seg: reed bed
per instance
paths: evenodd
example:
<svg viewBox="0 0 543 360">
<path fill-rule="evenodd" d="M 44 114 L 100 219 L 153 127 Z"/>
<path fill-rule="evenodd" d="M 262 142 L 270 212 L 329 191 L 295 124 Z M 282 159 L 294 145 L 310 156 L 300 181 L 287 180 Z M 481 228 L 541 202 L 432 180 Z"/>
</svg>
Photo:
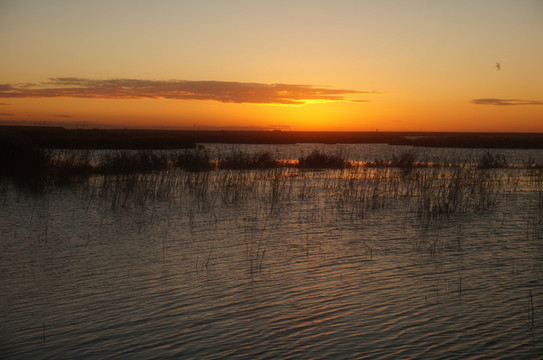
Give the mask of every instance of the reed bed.
<svg viewBox="0 0 543 360">
<path fill-rule="evenodd" d="M 381 214 L 403 226 L 411 226 L 422 235 L 413 241 L 413 247 L 418 253 L 424 250 L 434 259 L 439 258 L 451 244 L 443 244 L 439 236 L 428 235 L 450 220 L 461 219 L 463 215 L 489 212 L 503 199 L 513 202 L 520 189 L 533 193 L 526 233 L 528 239 L 540 242 L 543 238 L 543 171 L 538 167 L 515 167 L 504 164 L 501 157 L 495 167 L 481 166 L 489 162 L 458 161 L 453 165 L 441 166 L 418 160 L 414 153 L 402 154 L 382 163 L 365 164 L 350 162 L 335 154 L 328 156 L 312 153 L 293 162 L 275 159 L 268 153 L 247 155 L 234 151 L 214 160 L 205 148 L 172 152 L 105 152 L 98 155 L 83 151 L 49 155 L 49 173 L 41 179 L 45 183 L 43 191 L 53 191 L 57 187 L 73 189 L 91 206 L 99 207 L 103 219 L 127 213 L 140 214 L 142 225 L 163 229 L 153 212 L 154 207 L 168 205 L 168 216 L 182 223 L 190 238 L 198 239 L 198 231 L 221 228 L 222 224 L 238 226 L 236 234 L 221 235 L 234 237 L 238 248 L 242 250 L 247 273 L 252 277 L 269 272 L 267 261 L 274 256 L 275 242 L 281 240 L 281 234 L 275 233 L 282 221 L 308 232 L 299 241 L 306 258 L 313 251 L 324 259 L 328 258 L 322 244 L 314 244 L 310 231 L 335 231 L 340 239 L 342 229 L 373 229 L 375 241 L 367 243 L 361 237 L 353 246 L 362 258 L 372 260 L 386 245 L 380 243 L 378 222 Z M 204 257 L 200 256 L 193 268 L 197 271 L 207 271 L 220 263 L 222 244 L 209 243 Z M 168 260 L 166 244 L 161 242 L 161 257 Z M 44 239 L 48 236 L 46 223 Z M 462 248 L 459 239 L 457 249 Z"/>
<path fill-rule="evenodd" d="M 27 144 L 5 142 L 1 144 L 3 166 L 0 170 L 0 175 L 20 179 L 25 178 L 29 179 L 48 178 L 63 182 L 69 182 L 71 178 L 82 178 L 94 175 L 140 173 L 178 169 L 189 171 L 238 170 L 269 169 L 291 167 L 302 169 L 343 169 L 357 167 L 384 168 L 400 168 L 407 174 L 411 169 L 433 167 L 475 167 L 482 169 L 510 168 L 515 166 L 509 164 L 502 154 L 487 151 L 473 162 L 464 161 L 433 163 L 425 160 L 419 161 L 416 151 L 408 150 L 396 155 L 392 155 L 390 159 L 379 159 L 367 162 L 358 162 L 349 160 L 340 152 L 332 153 L 316 150 L 295 160 L 275 158 L 271 152 L 262 152 L 250 153 L 235 149 L 218 155 L 214 160 L 208 150 L 200 146 L 194 149 L 186 149 L 181 151 L 145 150 L 119 151 L 115 150 L 105 151 L 92 155 L 90 150 L 72 150 L 57 152 L 46 150 Z M 530 160 L 520 168 L 536 170 L 543 169 L 543 165 Z"/>
<path fill-rule="evenodd" d="M 35 182 L 41 182 L 45 188 L 59 185 L 82 184 L 89 199 L 107 199 L 112 209 L 136 205 L 143 206 L 153 201 L 180 201 L 188 197 L 197 209 L 207 209 L 219 206 L 242 206 L 248 202 L 262 202 L 276 209 L 287 203 L 298 202 L 309 203 L 353 220 L 363 219 L 367 213 L 393 206 L 400 201 L 421 220 L 488 210 L 493 207 L 499 196 L 513 193 L 518 186 L 540 187 L 543 180 L 541 168 L 535 164 L 518 168 L 509 165 L 502 155 L 485 152 L 477 162 L 458 161 L 454 164 L 434 164 L 418 161 L 416 153 L 409 151 L 393 157 L 388 161 L 381 160 L 362 164 L 347 160 L 339 153 L 329 154 L 315 151 L 294 161 L 276 159 L 268 152 L 249 154 L 236 150 L 223 154 L 217 159 L 212 159 L 208 151 L 203 148 L 181 151 L 126 151 L 104 152 L 97 156 L 83 150 L 58 154 L 48 152 L 34 158 L 44 162 L 37 177 L 27 177 Z M 534 222 L 534 233 L 538 232 L 539 220 Z M 17 182 L 24 170 L 12 178 Z"/>
<path fill-rule="evenodd" d="M 92 198 L 109 200 L 112 208 L 125 207 L 135 205 L 143 206 L 154 201 L 182 201 L 190 198 L 195 208 L 202 209 L 225 206 L 243 207 L 250 203 L 260 202 L 276 209 L 290 203 L 313 204 L 354 220 L 363 220 L 367 213 L 395 206 L 400 203 L 421 219 L 432 219 L 454 215 L 485 211 L 492 208 L 500 196 L 510 193 L 510 188 L 516 186 L 515 178 L 503 172 L 489 172 L 474 168 L 416 168 L 407 175 L 402 169 L 390 168 L 379 169 L 362 167 L 311 173 L 299 168 L 280 168 L 260 170 L 221 170 L 210 172 L 197 172 L 174 170 L 137 174 L 107 174 L 95 177 L 86 192 Z"/>
</svg>

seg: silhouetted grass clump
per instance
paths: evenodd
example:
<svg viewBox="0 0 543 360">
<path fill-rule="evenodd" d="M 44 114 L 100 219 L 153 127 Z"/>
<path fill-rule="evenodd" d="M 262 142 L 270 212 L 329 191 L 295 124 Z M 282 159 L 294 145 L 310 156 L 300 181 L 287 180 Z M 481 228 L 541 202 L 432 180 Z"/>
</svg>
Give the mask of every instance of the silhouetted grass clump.
<svg viewBox="0 0 543 360">
<path fill-rule="evenodd" d="M 222 169 L 238 170 L 247 169 L 263 169 L 279 167 L 282 164 L 277 160 L 273 158 L 271 153 L 267 152 L 252 154 L 236 150 L 224 155 L 217 162 L 217 168 Z"/>
<path fill-rule="evenodd" d="M 489 151 L 485 151 L 485 152 L 479 159 L 478 164 L 477 164 L 479 168 L 487 169 L 494 168 L 506 168 L 508 165 L 504 155 L 500 154 L 493 154 Z"/>
<path fill-rule="evenodd" d="M 393 155 L 392 157 L 391 166 L 395 167 L 406 168 L 411 168 L 416 166 L 416 153 L 413 151 L 404 151 L 406 152 L 402 152 L 399 156 Z"/>
<path fill-rule="evenodd" d="M 173 166 L 184 170 L 193 171 L 204 171 L 212 169 L 211 159 L 209 153 L 206 149 L 198 149 L 196 150 L 186 150 L 183 152 L 172 155 L 171 160 Z"/>
<path fill-rule="evenodd" d="M 73 183 L 83 182 L 96 172 L 96 167 L 92 164 L 89 150 L 76 150 L 61 154 L 52 155 L 49 164 L 49 175 L 53 180 L 55 184 L 62 185 L 67 185 Z"/>
<path fill-rule="evenodd" d="M 162 170 L 165 170 L 169 168 L 168 156 L 164 153 L 160 153 L 144 151 L 139 151 L 135 153 L 125 152 L 105 153 L 102 157 L 96 172 L 107 174 L 117 174 L 140 173 L 145 173 Z"/>
<path fill-rule="evenodd" d="M 416 162 L 417 156 L 415 152 L 411 150 L 407 150 L 409 151 L 405 151 L 398 155 L 392 155 L 392 160 L 374 160 L 376 161 L 366 163 L 366 167 L 382 168 L 383 167 L 393 167 L 405 169 L 410 169 L 414 168 L 418 166 L 424 166 Z"/>
<path fill-rule="evenodd" d="M 525 166 L 528 169 L 539 170 L 543 170 L 543 163 L 538 162 L 538 161 L 530 157 L 526 159 Z"/>
<path fill-rule="evenodd" d="M 308 155 L 303 157 L 300 157 L 298 161 L 298 165 L 300 168 L 313 169 L 339 169 L 349 167 L 350 163 L 343 158 L 340 154 L 327 154 L 321 151 L 315 150 Z"/>
</svg>

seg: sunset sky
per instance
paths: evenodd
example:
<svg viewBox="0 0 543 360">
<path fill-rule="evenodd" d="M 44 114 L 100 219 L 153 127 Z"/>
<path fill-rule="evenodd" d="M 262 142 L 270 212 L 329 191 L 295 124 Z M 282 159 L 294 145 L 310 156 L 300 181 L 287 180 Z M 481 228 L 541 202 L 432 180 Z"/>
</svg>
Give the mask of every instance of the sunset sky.
<svg viewBox="0 0 543 360">
<path fill-rule="evenodd" d="M 543 132 L 543 0 L 358 0 L 272 0 L 175 1 L 101 0 L 0 0 L 0 124 L 27 122 L 59 125 L 209 129 L 258 129 L 388 131 L 476 131 Z"/>
</svg>

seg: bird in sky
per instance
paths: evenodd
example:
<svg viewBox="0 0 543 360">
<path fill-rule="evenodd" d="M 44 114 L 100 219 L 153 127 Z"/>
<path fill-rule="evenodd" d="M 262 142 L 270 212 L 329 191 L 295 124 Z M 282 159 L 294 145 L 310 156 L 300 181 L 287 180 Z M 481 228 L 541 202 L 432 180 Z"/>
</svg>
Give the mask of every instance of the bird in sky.
<svg viewBox="0 0 543 360">
<path fill-rule="evenodd" d="M 497 71 L 500 71 L 501 67 L 499 62 L 497 62 L 496 65 Z"/>
</svg>

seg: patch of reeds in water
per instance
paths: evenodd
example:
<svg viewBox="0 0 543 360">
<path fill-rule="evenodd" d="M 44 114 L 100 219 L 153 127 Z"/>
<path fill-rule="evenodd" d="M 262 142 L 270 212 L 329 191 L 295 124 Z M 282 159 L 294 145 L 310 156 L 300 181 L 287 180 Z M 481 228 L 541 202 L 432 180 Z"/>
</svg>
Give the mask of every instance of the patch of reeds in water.
<svg viewBox="0 0 543 360">
<path fill-rule="evenodd" d="M 316 169 L 340 169 L 350 167 L 351 163 L 345 160 L 341 154 L 328 154 L 321 151 L 315 150 L 308 155 L 300 157 L 298 160 L 297 166 L 301 168 Z"/>
<path fill-rule="evenodd" d="M 182 169 L 190 171 L 202 171 L 211 170 L 213 167 L 210 155 L 206 149 L 202 148 L 198 148 L 195 150 L 186 150 L 179 153 L 175 153 L 171 155 L 170 160 L 173 166 Z"/>
<path fill-rule="evenodd" d="M 397 168 L 408 169 L 413 168 L 419 166 L 426 166 L 429 164 L 419 163 L 417 161 L 417 156 L 415 152 L 411 150 L 403 151 L 400 155 L 392 155 L 392 159 L 388 160 L 377 160 L 370 162 L 366 163 L 365 166 L 370 167 L 377 167 L 375 168 L 384 167 L 393 167 Z"/>
<path fill-rule="evenodd" d="M 393 156 L 391 160 L 364 164 L 350 162 L 341 155 L 315 151 L 294 161 L 276 160 L 271 152 L 247 153 L 237 150 L 219 155 L 218 159 L 212 159 L 208 151 L 202 148 L 186 150 L 181 152 L 147 151 L 109 151 L 93 158 L 87 150 L 56 154 L 32 147 L 26 147 L 11 143 L 2 143 L 7 151 L 1 154 L 7 165 L 1 175 L 10 176 L 19 183 L 30 182 L 55 185 L 61 184 L 85 183 L 94 176 L 98 176 L 88 192 L 92 196 L 112 199 L 112 207 L 127 206 L 131 204 L 141 204 L 154 199 L 166 199 L 181 188 L 185 189 L 205 203 L 211 191 L 221 190 L 213 196 L 224 204 L 239 204 L 256 195 L 262 196 L 261 201 L 278 203 L 284 201 L 312 199 L 324 190 L 335 201 L 337 209 L 355 218 L 362 218 L 367 211 L 383 208 L 400 199 L 409 199 L 412 208 L 420 218 L 434 218 L 438 216 L 483 211 L 492 207 L 504 182 L 515 181 L 512 177 L 504 180 L 494 168 L 507 169 L 508 165 L 503 156 L 485 152 L 476 164 L 460 163 L 454 166 L 442 166 L 417 161 L 416 154 L 412 150 Z M 307 169 L 330 169 L 331 173 L 315 183 Z M 541 182 L 541 176 L 534 176 L 532 182 Z M 538 167 L 532 166 L 527 171 L 537 171 Z"/>
<path fill-rule="evenodd" d="M 264 169 L 275 168 L 281 166 L 282 162 L 273 158 L 272 154 L 269 152 L 264 152 L 252 154 L 246 153 L 239 150 L 235 150 L 230 153 L 223 154 L 221 158 L 217 160 L 217 167 L 220 169 L 239 170 L 250 169 Z"/>
</svg>

